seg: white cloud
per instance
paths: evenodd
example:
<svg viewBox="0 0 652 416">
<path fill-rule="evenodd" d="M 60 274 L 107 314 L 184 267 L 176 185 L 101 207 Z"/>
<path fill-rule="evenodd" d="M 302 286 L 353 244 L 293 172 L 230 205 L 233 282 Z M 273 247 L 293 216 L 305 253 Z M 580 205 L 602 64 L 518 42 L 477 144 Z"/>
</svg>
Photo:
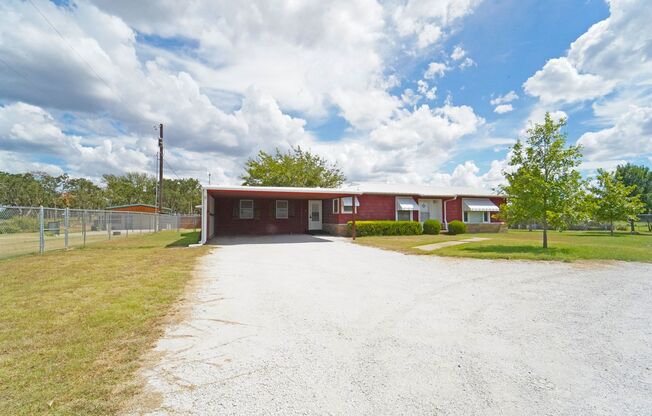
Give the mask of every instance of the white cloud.
<svg viewBox="0 0 652 416">
<path fill-rule="evenodd" d="M 507 165 L 505 160 L 493 160 L 489 169 L 486 173 L 479 175 L 480 170 L 477 166 L 474 161 L 467 161 L 463 164 L 458 164 L 451 174 L 443 173 L 438 173 L 433 176 L 432 183 L 442 186 L 454 186 L 467 187 L 492 190 L 499 185 L 504 183 L 505 179 L 502 173 Z"/>
<path fill-rule="evenodd" d="M 437 95 L 436 96 L 437 88 L 436 86 L 433 86 L 431 89 L 428 84 L 425 80 L 420 80 L 417 82 L 418 88 L 418 92 L 426 97 L 426 99 L 431 100 L 431 101 L 436 99 Z"/>
<path fill-rule="evenodd" d="M 437 42 L 443 36 L 442 31 L 459 19 L 471 13 L 482 0 L 408 0 L 400 2 L 395 8 L 391 14 L 392 20 L 400 36 L 404 37 L 408 37 L 412 36 L 417 38 L 417 44 L 418 48 L 424 48 Z"/>
<path fill-rule="evenodd" d="M 466 56 L 466 52 L 462 47 L 458 45 L 454 49 L 450 56 L 452 60 L 459 60 Z"/>
<path fill-rule="evenodd" d="M 499 96 L 491 100 L 490 99 L 490 104 L 493 105 L 498 105 L 500 104 L 513 102 L 519 98 L 515 91 L 512 90 L 502 96 Z"/>
<path fill-rule="evenodd" d="M 571 64 L 566 57 L 550 59 L 541 70 L 538 71 L 523 84 L 524 90 L 530 95 L 538 97 L 544 102 L 574 102 L 595 99 L 604 96 L 613 90 L 614 86 L 613 82 L 602 78 L 601 76 L 587 73 L 582 74 Z"/>
<path fill-rule="evenodd" d="M 476 66 L 476 64 L 474 60 L 469 57 L 466 57 L 459 65 L 458 67 L 463 70 L 464 69 L 472 66 Z"/>
<path fill-rule="evenodd" d="M 442 77 L 449 68 L 445 63 L 435 62 L 431 62 L 428 67 L 424 74 L 424 79 L 433 79 L 437 77 Z"/>
<path fill-rule="evenodd" d="M 613 126 L 594 132 L 586 132 L 578 139 L 577 143 L 583 146 L 584 157 L 589 161 L 605 161 L 615 159 L 621 159 L 632 158 L 652 153 L 652 107 L 645 107 L 631 106 L 629 110 L 618 119 Z"/>
<path fill-rule="evenodd" d="M 500 114 L 508 113 L 509 112 L 513 111 L 513 106 L 510 104 L 500 104 L 494 108 L 494 112 Z"/>
</svg>

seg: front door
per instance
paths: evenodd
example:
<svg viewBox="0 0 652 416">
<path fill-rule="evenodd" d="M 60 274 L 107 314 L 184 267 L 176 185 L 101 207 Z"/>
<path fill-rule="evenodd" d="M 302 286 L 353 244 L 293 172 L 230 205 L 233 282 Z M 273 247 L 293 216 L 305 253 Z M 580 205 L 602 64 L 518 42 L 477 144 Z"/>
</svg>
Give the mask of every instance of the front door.
<svg viewBox="0 0 652 416">
<path fill-rule="evenodd" d="M 419 199 L 419 221 L 423 223 L 425 221 L 429 219 L 434 219 L 442 221 L 442 209 L 441 205 L 442 201 L 439 199 Z"/>
<path fill-rule="evenodd" d="M 322 230 L 322 200 L 309 200 L 309 205 L 308 230 L 312 231 L 313 230 Z"/>
</svg>

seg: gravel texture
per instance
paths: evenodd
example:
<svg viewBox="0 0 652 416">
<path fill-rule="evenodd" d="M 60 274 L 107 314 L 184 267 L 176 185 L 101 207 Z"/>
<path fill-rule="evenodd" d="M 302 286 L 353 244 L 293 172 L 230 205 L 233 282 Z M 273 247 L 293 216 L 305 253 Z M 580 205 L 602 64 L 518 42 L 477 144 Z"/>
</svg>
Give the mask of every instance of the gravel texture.
<svg viewBox="0 0 652 416">
<path fill-rule="evenodd" d="M 197 290 L 190 298 L 190 309 L 183 321 L 170 326 L 155 349 L 162 355 L 143 372 L 148 393 L 160 399 L 155 409 L 141 409 L 135 413 L 168 414 L 309 415 L 652 415 L 652 265 L 636 263 L 573 263 L 476 260 L 407 255 L 352 244 L 346 239 L 305 236 L 278 236 L 220 239 L 218 247 L 202 259 Z"/>
</svg>

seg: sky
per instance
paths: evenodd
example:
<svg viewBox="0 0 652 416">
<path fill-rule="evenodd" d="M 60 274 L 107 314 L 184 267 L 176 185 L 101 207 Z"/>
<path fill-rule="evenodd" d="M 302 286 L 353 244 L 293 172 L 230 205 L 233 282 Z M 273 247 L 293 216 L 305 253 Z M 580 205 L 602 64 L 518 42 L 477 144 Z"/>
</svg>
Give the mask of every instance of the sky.
<svg viewBox="0 0 652 416">
<path fill-rule="evenodd" d="M 100 180 L 102 174 L 132 172 L 156 173 L 157 124 L 164 123 L 166 178 L 193 177 L 207 185 L 209 172 L 212 184 L 239 184 L 245 161 L 259 152 L 300 146 L 338 164 L 350 181 L 405 183 L 492 188 L 502 182 L 510 147 L 549 111 L 555 118 L 567 117 L 568 143 L 582 145 L 584 157 L 580 170 L 588 178 L 599 168 L 612 169 L 627 162 L 652 166 L 652 8 L 647 0 L 419 0 L 377 2 L 373 0 L 298 1 L 294 0 L 232 2 L 208 0 L 139 2 L 127 0 L 54 1 L 40 0 L 7 0 L 0 2 L 0 172 L 42 171 Z"/>
</svg>

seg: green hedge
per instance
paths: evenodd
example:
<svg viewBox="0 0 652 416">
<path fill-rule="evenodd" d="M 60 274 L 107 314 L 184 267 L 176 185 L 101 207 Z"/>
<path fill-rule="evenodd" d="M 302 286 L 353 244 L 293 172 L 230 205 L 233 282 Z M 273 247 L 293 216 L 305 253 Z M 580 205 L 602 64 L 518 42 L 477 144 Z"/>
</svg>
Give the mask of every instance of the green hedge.
<svg viewBox="0 0 652 416">
<path fill-rule="evenodd" d="M 390 221 L 381 220 L 377 221 L 356 221 L 356 236 L 381 236 L 404 235 L 417 235 L 422 234 L 422 228 L 420 223 L 416 221 Z M 352 225 L 352 221 L 347 223 L 349 233 L 351 233 Z"/>
<path fill-rule="evenodd" d="M 455 220 L 448 223 L 448 234 L 454 235 L 459 234 L 463 234 L 467 232 L 467 225 L 459 220 Z"/>
<path fill-rule="evenodd" d="M 27 232 L 39 232 L 39 220 L 38 218 L 23 216 L 15 216 L 8 219 L 0 222 L 0 234 L 22 233 Z"/>
<path fill-rule="evenodd" d="M 431 234 L 436 235 L 440 233 L 442 226 L 441 222 L 437 220 L 433 219 L 430 219 L 423 222 L 423 233 L 426 234 Z"/>
</svg>

